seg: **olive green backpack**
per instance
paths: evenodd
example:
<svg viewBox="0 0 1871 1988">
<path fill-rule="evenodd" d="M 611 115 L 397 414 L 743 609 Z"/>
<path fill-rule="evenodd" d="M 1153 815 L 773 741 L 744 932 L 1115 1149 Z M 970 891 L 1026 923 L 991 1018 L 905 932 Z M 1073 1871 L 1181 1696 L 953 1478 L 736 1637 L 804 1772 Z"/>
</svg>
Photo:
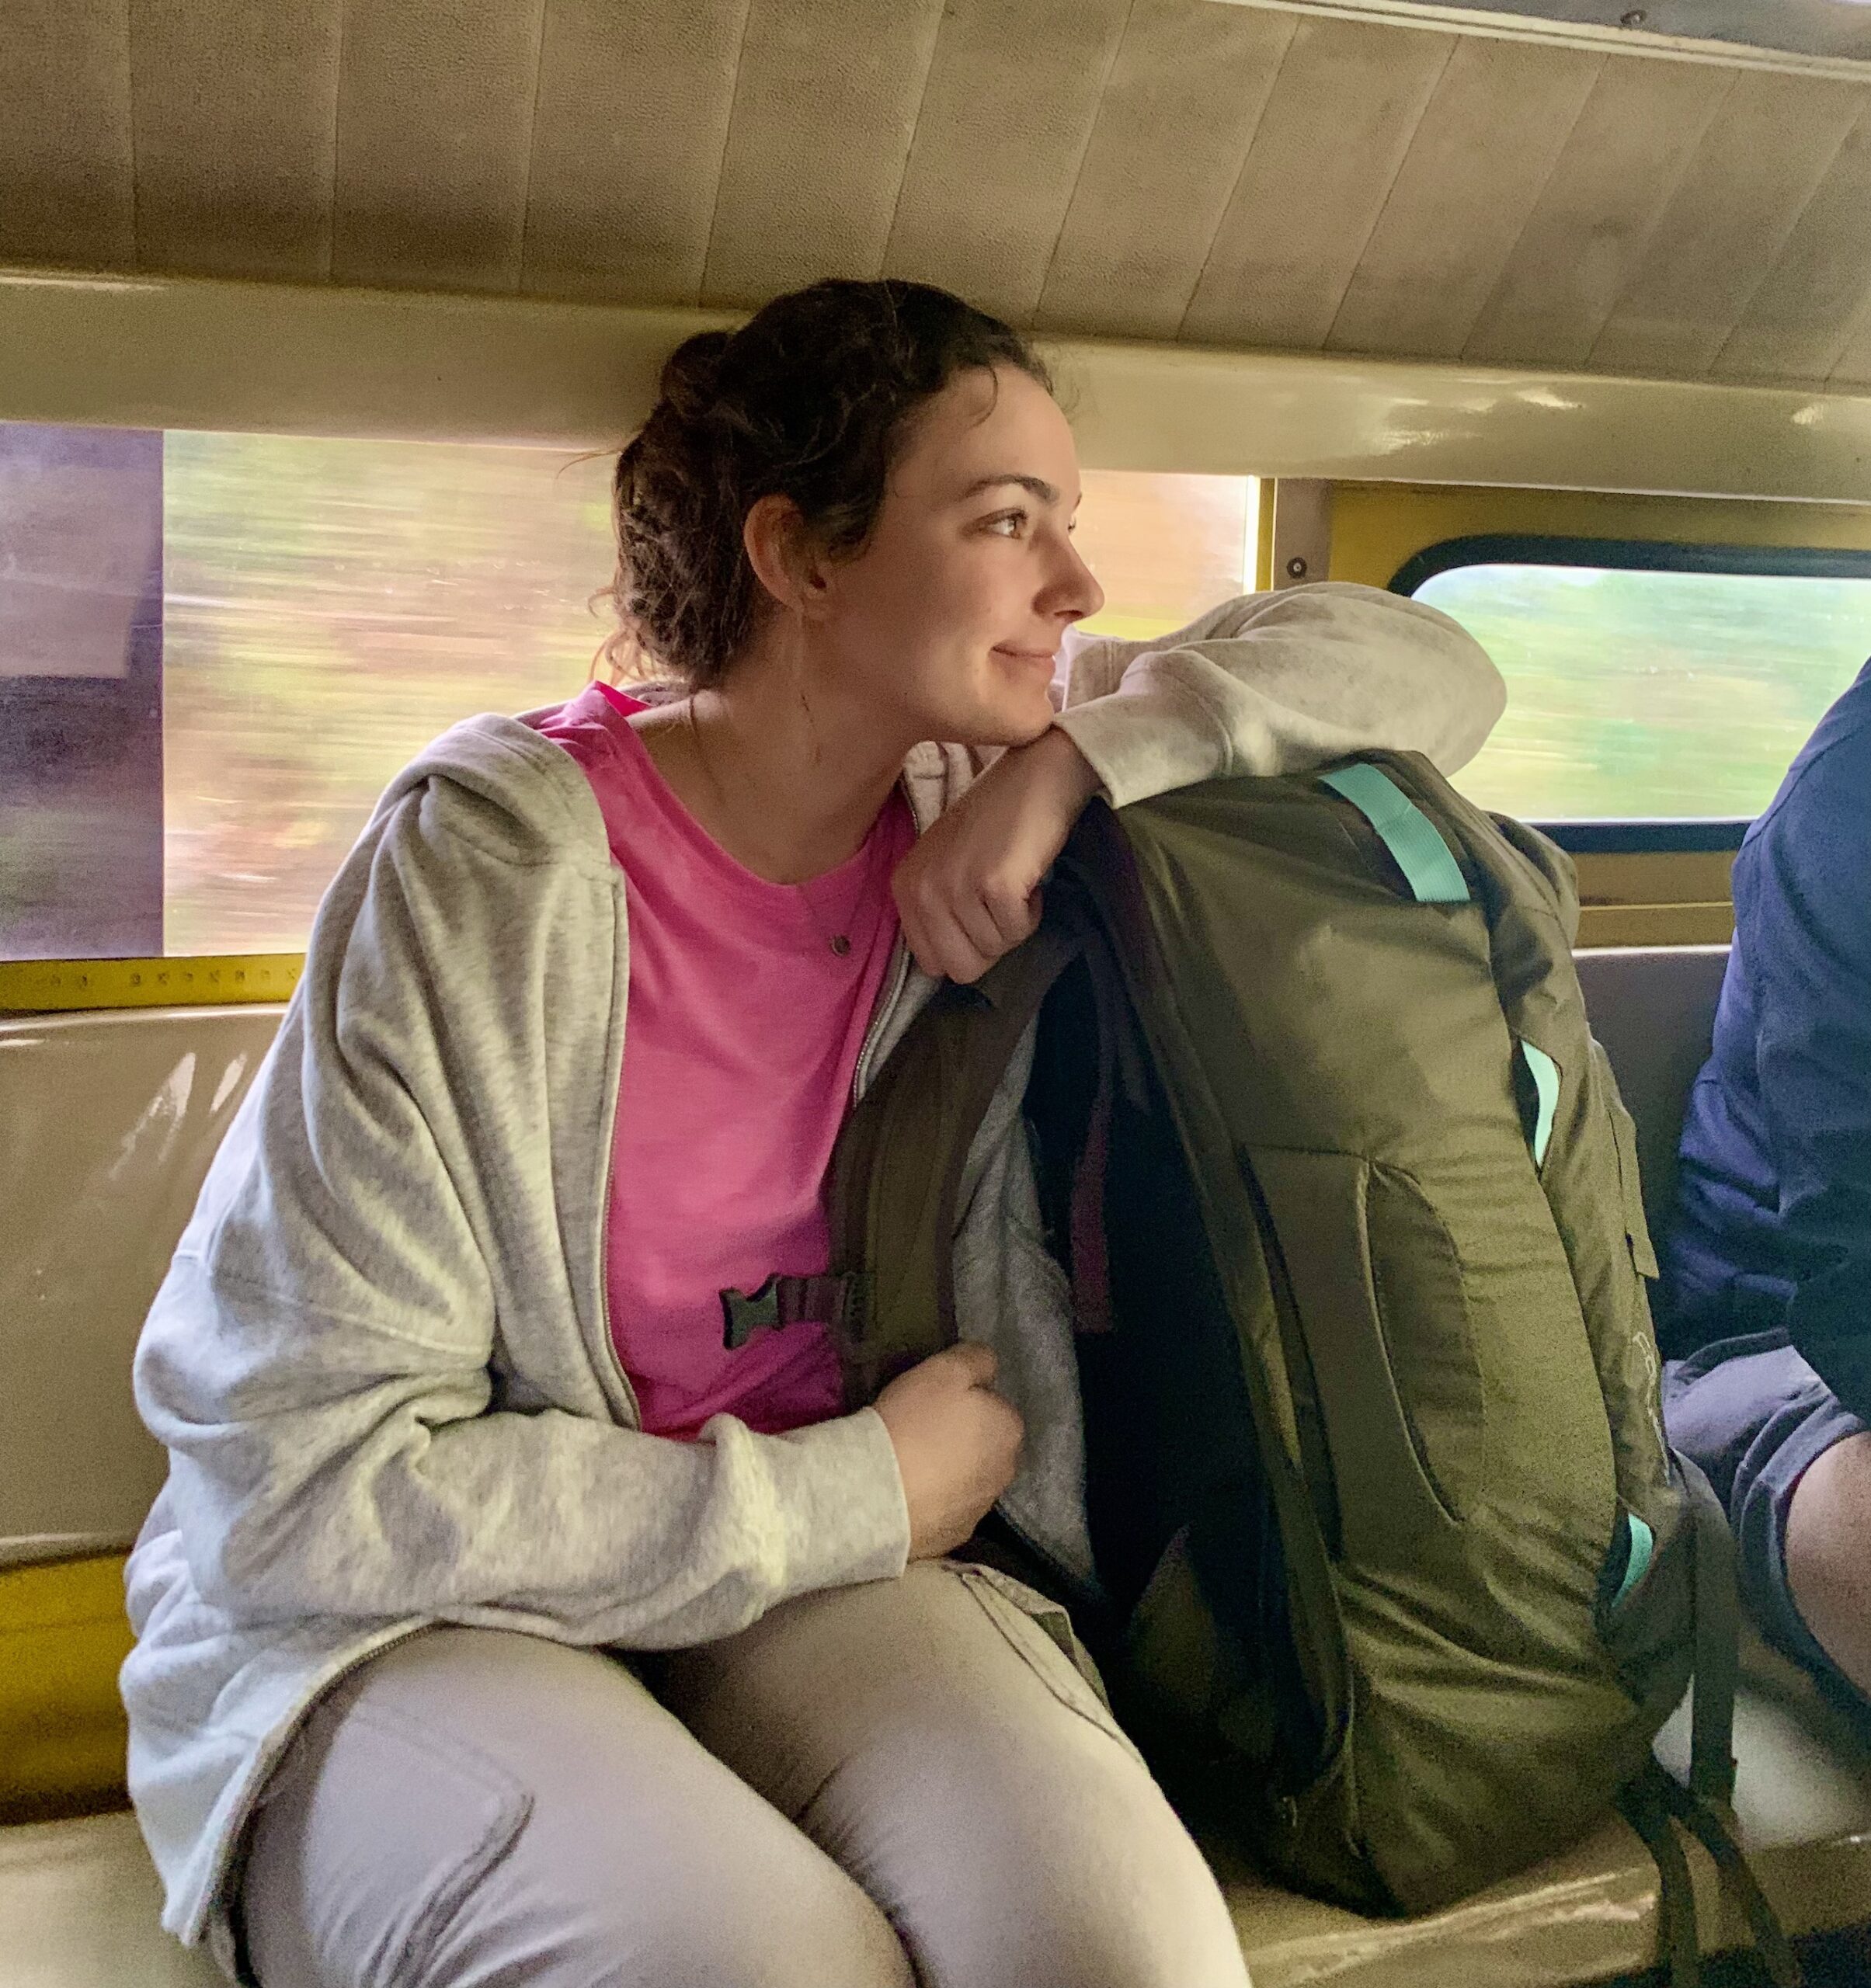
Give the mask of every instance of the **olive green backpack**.
<svg viewBox="0 0 1871 1988">
<path fill-rule="evenodd" d="M 947 988 L 907 1035 L 846 1127 L 829 1184 L 835 1278 L 809 1293 L 777 1279 L 753 1301 L 728 1293 L 730 1338 L 763 1321 L 836 1312 L 854 1402 L 955 1335 L 951 1264 L 963 1158 L 998 1082 L 1036 1016 L 1038 1042 L 1026 1103 L 1048 1229 L 1076 1293 L 1091 1537 L 1111 1633 L 1102 1652 L 1119 1706 L 1170 1782 L 1246 1830 L 1290 1883 L 1372 1912 L 1435 1909 L 1560 1846 L 1620 1804 L 1664 1864 L 1668 1945 L 1692 1969 L 1695 1931 L 1671 1812 L 1716 1847 L 1782 1965 L 1784 1952 L 1709 1805 L 1727 1799 L 1736 1620 L 1727 1527 L 1705 1486 L 1667 1446 L 1644 1279 L 1653 1275 L 1629 1120 L 1587 1020 L 1570 953 L 1577 915 L 1568 860 L 1535 832 L 1477 811 L 1417 756 L 1373 755 L 1312 777 L 1226 780 L 1085 818 L 1054 875 L 1042 930 L 972 989 Z M 1693 1795 L 1654 1767 L 1650 1743 L 1695 1675 Z"/>
</svg>

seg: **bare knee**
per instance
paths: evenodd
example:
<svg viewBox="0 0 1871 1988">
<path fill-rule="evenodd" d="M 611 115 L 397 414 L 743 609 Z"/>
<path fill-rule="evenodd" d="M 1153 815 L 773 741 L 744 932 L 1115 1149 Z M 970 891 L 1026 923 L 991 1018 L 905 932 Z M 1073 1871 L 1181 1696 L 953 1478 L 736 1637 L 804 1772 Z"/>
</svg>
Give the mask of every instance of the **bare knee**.
<svg viewBox="0 0 1871 1988">
<path fill-rule="evenodd" d="M 1795 1490 L 1786 1522 L 1785 1552 L 1788 1580 L 1801 1616 L 1828 1656 L 1860 1690 L 1871 1695 L 1871 1433 L 1848 1437 L 1826 1451 L 1807 1469 Z"/>
</svg>

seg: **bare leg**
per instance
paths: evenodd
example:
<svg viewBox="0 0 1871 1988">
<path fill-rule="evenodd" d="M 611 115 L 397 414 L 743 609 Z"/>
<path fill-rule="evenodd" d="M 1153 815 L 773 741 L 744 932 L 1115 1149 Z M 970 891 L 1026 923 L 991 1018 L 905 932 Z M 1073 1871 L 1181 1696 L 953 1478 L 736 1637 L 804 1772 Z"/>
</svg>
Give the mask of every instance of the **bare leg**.
<svg viewBox="0 0 1871 1988">
<path fill-rule="evenodd" d="M 1800 1614 L 1826 1653 L 1862 1693 L 1871 1698 L 1871 1433 L 1847 1437 L 1823 1452 L 1805 1472 L 1794 1492 L 1786 1522 L 1785 1557 L 1789 1583 Z"/>
</svg>

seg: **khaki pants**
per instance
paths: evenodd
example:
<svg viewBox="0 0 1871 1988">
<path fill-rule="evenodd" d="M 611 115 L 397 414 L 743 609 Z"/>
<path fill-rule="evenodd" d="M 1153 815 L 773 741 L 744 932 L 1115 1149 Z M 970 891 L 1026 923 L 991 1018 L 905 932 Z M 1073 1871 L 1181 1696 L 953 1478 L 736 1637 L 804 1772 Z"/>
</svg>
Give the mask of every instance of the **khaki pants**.
<svg viewBox="0 0 1871 1988">
<path fill-rule="evenodd" d="M 941 1562 L 913 1565 L 902 1579 L 804 1597 L 721 1643 L 644 1662 L 656 1692 L 616 1657 L 507 1632 L 433 1628 L 361 1667 L 318 1705 L 270 1785 L 252 1832 L 240 1904 L 249 1955 L 263 1988 L 1243 1988 L 1247 1978 L 1223 1900 L 1194 1844 L 1093 1690 L 1045 1630 L 983 1570 Z"/>
</svg>

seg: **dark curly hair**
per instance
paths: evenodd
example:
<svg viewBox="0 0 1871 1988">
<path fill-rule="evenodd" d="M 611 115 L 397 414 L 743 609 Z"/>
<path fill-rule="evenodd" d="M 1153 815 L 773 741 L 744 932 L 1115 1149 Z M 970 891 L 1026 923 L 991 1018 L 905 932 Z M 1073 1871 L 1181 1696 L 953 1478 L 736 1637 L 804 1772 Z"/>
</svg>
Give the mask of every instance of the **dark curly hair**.
<svg viewBox="0 0 1871 1988">
<path fill-rule="evenodd" d="M 744 553 L 742 526 L 754 503 L 776 492 L 791 499 L 816 541 L 833 555 L 857 554 L 868 540 L 882 506 L 889 473 L 915 412 L 966 370 L 1014 367 L 1052 391 L 1044 363 L 1019 332 L 942 289 L 909 281 L 826 279 L 770 301 L 739 330 L 704 332 L 685 340 L 663 365 L 656 406 L 617 459 L 612 498 L 619 561 L 608 597 L 621 624 L 601 653 L 621 673 L 669 673 L 698 690 L 718 683 L 753 631 L 763 589 Z"/>
</svg>

